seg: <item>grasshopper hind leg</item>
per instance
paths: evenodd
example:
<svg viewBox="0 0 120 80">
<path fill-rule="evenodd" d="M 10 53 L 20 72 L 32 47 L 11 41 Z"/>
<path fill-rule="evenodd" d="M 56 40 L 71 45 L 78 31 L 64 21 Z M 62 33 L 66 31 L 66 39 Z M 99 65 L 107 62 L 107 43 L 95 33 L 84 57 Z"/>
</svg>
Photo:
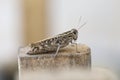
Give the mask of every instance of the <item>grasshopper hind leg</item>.
<svg viewBox="0 0 120 80">
<path fill-rule="evenodd" d="M 59 50 L 61 45 L 58 45 L 56 52 L 54 55 L 54 59 L 58 53 Z"/>
</svg>

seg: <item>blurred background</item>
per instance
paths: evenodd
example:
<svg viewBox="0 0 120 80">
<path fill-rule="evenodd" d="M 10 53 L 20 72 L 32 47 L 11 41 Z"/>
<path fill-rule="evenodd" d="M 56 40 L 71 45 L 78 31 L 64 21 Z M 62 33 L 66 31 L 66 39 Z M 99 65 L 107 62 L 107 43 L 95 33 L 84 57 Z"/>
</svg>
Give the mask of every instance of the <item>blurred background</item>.
<svg viewBox="0 0 120 80">
<path fill-rule="evenodd" d="M 69 30 L 73 28 L 78 28 L 78 20 L 81 15 L 82 17 L 81 23 L 82 25 L 84 22 L 88 22 L 87 23 L 84 27 L 79 30 L 79 37 L 77 41 L 78 43 L 82 43 L 87 44 L 91 49 L 92 53 L 92 66 L 95 67 L 101 67 L 109 69 L 117 75 L 120 75 L 120 62 L 119 64 L 120 57 L 119 59 L 120 53 L 120 1 L 118 0 L 0 0 L 0 42 L 1 46 L 0 51 L 0 80 L 16 80 L 17 75 L 18 71 L 17 66 L 17 57 L 19 48 L 33 42 L 38 41 L 51 36 L 56 35 L 65 31 Z"/>
</svg>

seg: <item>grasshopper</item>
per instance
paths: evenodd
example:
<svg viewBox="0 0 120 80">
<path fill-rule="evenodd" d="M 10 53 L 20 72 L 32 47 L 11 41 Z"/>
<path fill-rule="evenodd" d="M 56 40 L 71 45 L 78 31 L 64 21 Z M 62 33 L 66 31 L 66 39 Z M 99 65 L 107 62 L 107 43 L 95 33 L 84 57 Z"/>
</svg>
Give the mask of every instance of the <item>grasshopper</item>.
<svg viewBox="0 0 120 80">
<path fill-rule="evenodd" d="M 85 23 L 82 25 L 77 29 L 72 29 L 68 31 L 61 34 L 59 34 L 54 37 L 50 38 L 40 41 L 33 43 L 29 45 L 31 49 L 30 48 L 30 52 L 29 50 L 27 54 L 32 55 L 36 54 L 45 53 L 53 51 L 57 51 L 56 52 L 54 56 L 56 56 L 59 50 L 59 49 L 63 48 L 76 41 L 78 37 L 78 31 L 81 27 L 85 25 L 87 23 Z"/>
</svg>

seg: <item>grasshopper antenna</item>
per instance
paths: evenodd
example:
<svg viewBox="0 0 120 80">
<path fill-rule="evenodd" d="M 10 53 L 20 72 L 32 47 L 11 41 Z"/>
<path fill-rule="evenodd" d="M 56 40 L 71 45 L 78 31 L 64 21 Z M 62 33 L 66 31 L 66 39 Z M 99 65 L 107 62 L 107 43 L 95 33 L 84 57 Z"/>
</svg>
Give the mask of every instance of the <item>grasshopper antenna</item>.
<svg viewBox="0 0 120 80">
<path fill-rule="evenodd" d="M 84 28 L 84 24 L 85 26 L 87 22 L 85 22 L 76 30 L 80 30 L 83 26 Z"/>
<path fill-rule="evenodd" d="M 82 16 L 80 16 L 78 21 L 77 28 L 79 26 L 81 22 Z"/>
<path fill-rule="evenodd" d="M 78 29 L 77 30 L 80 30 L 83 26 L 86 25 L 87 22 L 84 22 L 81 26 L 79 26 L 82 18 L 82 16 L 81 15 L 78 22 L 78 25 L 77 25 Z M 79 27 L 78 26 L 79 26 Z"/>
</svg>

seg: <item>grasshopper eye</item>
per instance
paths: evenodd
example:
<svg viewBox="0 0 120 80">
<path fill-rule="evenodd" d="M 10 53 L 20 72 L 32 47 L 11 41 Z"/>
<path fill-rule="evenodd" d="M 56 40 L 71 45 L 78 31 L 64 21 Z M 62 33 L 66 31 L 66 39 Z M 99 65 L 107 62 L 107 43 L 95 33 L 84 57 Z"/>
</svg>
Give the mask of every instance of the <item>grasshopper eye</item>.
<svg viewBox="0 0 120 80">
<path fill-rule="evenodd" d="M 72 33 L 75 35 L 79 34 L 77 33 L 79 32 L 75 29 L 72 29 Z"/>
<path fill-rule="evenodd" d="M 76 36 L 77 32 L 76 31 L 73 32 Z"/>
</svg>

